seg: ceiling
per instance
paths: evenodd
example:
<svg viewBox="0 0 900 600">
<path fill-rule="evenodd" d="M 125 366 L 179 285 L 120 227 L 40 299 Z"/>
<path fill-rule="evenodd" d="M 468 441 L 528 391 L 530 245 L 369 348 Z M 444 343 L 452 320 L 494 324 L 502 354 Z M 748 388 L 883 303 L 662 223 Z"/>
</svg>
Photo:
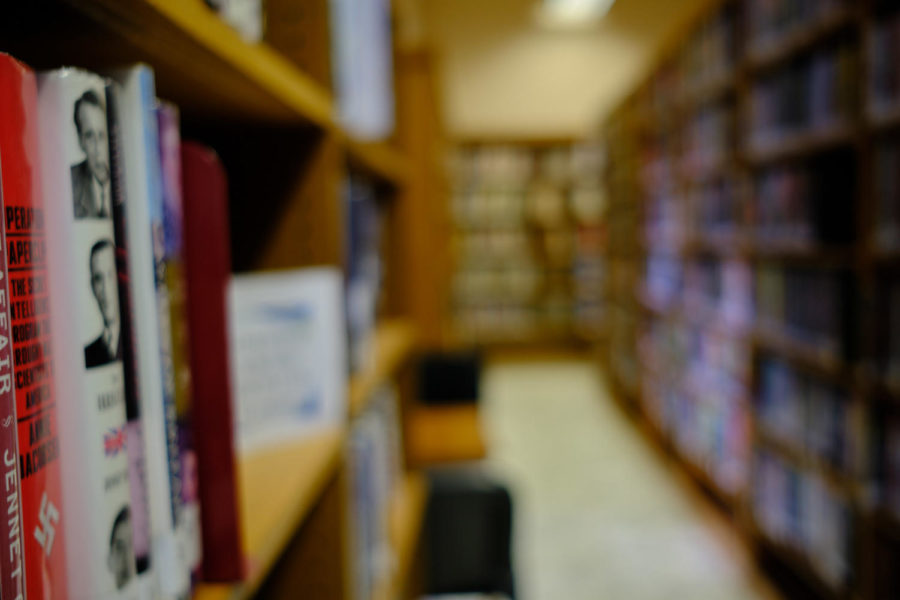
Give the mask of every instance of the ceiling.
<svg viewBox="0 0 900 600">
<path fill-rule="evenodd" d="M 573 31 L 542 30 L 533 19 L 536 0 L 421 0 L 427 34 L 440 55 L 442 98 L 448 134 L 457 139 L 581 138 L 595 131 L 604 118 L 642 79 L 661 50 L 672 39 L 683 32 L 712 0 L 618 0 L 605 18 L 588 29 Z"/>
</svg>

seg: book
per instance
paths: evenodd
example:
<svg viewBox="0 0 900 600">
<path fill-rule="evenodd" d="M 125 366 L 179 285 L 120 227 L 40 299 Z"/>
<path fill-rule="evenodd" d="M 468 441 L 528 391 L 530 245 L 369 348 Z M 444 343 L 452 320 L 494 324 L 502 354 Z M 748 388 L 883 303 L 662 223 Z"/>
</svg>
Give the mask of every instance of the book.
<svg viewBox="0 0 900 600">
<path fill-rule="evenodd" d="M 346 338 L 342 300 L 343 288 L 341 275 L 336 269 L 323 267 L 272 272 L 234 275 L 229 286 L 229 314 L 233 386 L 235 401 L 237 448 L 240 455 L 246 455 L 260 448 L 303 437 L 313 432 L 340 427 L 346 414 Z"/>
<path fill-rule="evenodd" d="M 123 143 L 117 101 L 120 93 L 115 82 L 109 82 L 106 89 L 107 117 L 110 160 L 110 185 L 116 249 L 116 262 L 119 302 L 121 315 L 120 332 L 124 377 L 126 416 L 126 447 L 129 463 L 129 483 L 131 495 L 131 519 L 133 548 L 136 562 L 135 566 L 138 583 L 145 598 L 153 594 L 153 583 L 151 569 L 151 534 L 144 443 L 136 346 L 137 342 L 133 332 L 133 322 L 136 316 L 133 310 L 129 271 L 129 245 L 126 228 L 127 217 L 122 147 Z"/>
<path fill-rule="evenodd" d="M 0 201 L 4 222 L 0 235 L 0 363 L 0 453 L 3 461 L 3 508 L 6 514 L 0 521 L 0 538 L 4 542 L 0 554 L 0 598 L 45 597 L 43 579 L 49 579 L 48 586 L 65 584 L 64 554 L 61 543 L 54 544 L 61 497 L 59 474 L 59 448 L 52 382 L 48 365 L 52 355 L 48 346 L 48 330 L 41 326 L 46 316 L 25 316 L 17 307 L 42 298 L 47 283 L 43 253 L 43 221 L 32 217 L 42 215 L 40 179 L 36 167 L 38 144 L 36 124 L 37 96 L 35 76 L 28 68 L 7 55 L 0 55 L 0 109 L 6 117 L 0 121 L 0 179 Z M 45 509 L 47 528 L 42 528 L 39 519 L 42 499 Z M 26 477 L 24 460 L 32 465 Z M 28 581 L 26 565 L 34 572 Z M 17 304 L 15 315 L 11 313 L 11 303 Z M 41 462 L 40 468 L 34 469 L 35 462 Z M 39 456 L 50 460 L 34 461 Z M 55 512 L 47 513 L 48 504 Z"/>
<path fill-rule="evenodd" d="M 185 140 L 181 150 L 183 190 L 185 267 L 187 286 L 187 306 L 192 392 L 191 420 L 196 452 L 203 552 L 201 574 L 206 581 L 232 581 L 242 579 L 245 572 L 241 527 L 239 516 L 232 387 L 230 378 L 222 375 L 231 372 L 226 294 L 231 275 L 228 192 L 224 168 L 213 150 L 196 143 Z"/>
<path fill-rule="evenodd" d="M 48 294 L 54 375 L 59 390 L 65 390 L 65 401 L 57 403 L 60 455 L 78 468 L 61 469 L 64 504 L 59 510 L 59 528 L 64 530 L 68 595 L 73 598 L 136 598 L 135 562 L 132 544 L 130 492 L 126 438 L 126 408 L 120 334 L 121 318 L 118 301 L 113 219 L 111 215 L 107 116 L 104 98 L 105 81 L 97 75 L 72 68 L 42 73 L 38 79 L 38 108 L 41 156 L 41 178 L 44 188 L 47 263 L 50 285 L 64 293 Z M 27 310 L 41 307 L 43 303 L 28 303 Z"/>
<path fill-rule="evenodd" d="M 157 593 L 166 598 L 183 598 L 189 593 L 190 581 L 176 533 L 181 514 L 181 483 L 175 414 L 168 293 L 165 282 L 165 260 L 163 232 L 163 203 L 154 75 L 148 66 L 138 65 L 109 74 L 118 84 L 117 104 L 122 132 L 122 149 L 127 217 L 128 261 L 133 313 L 132 323 L 138 343 L 136 347 L 137 379 L 139 383 L 150 522 L 151 548 Z"/>
<path fill-rule="evenodd" d="M 163 198 L 163 216 L 166 270 L 165 275 L 169 299 L 170 321 L 170 334 L 172 342 L 172 362 L 174 381 L 174 395 L 181 480 L 181 519 L 178 525 L 183 557 L 194 577 L 198 574 L 201 556 L 199 502 L 197 491 L 196 457 L 190 423 L 191 395 L 191 379 L 189 357 L 189 343 L 186 307 L 187 297 L 184 260 L 182 179 L 181 174 L 181 146 L 178 109 L 170 103 L 160 103 L 157 111 Z"/>
</svg>

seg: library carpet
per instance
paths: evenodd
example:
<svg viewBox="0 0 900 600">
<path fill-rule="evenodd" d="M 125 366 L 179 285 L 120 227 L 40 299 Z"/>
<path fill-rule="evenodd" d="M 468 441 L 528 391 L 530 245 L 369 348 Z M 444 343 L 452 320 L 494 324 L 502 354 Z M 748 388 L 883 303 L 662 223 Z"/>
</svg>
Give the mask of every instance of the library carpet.
<svg viewBox="0 0 900 600">
<path fill-rule="evenodd" d="M 699 497 L 686 480 L 669 466 L 612 400 L 604 382 L 594 363 L 572 357 L 541 360 L 493 357 L 483 373 L 482 422 L 490 453 L 488 464 L 511 488 L 515 504 L 514 556 L 518 597 L 522 600 L 648 600 L 680 598 L 695 600 L 750 600 L 776 597 L 750 566 L 751 562 L 721 514 Z"/>
</svg>

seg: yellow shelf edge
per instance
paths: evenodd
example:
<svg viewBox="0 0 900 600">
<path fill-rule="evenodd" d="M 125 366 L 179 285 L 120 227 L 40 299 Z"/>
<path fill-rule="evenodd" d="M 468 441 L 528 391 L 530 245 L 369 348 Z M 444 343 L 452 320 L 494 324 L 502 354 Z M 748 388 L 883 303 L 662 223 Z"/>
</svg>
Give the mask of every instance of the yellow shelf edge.
<svg viewBox="0 0 900 600">
<path fill-rule="evenodd" d="M 154 59 L 170 63 L 180 58 L 171 55 L 171 42 L 188 41 L 210 57 L 220 62 L 235 75 L 248 80 L 255 93 L 262 93 L 270 105 L 264 110 L 257 107 L 257 115 L 249 114 L 245 116 L 253 117 L 269 111 L 268 117 L 277 116 L 290 120 L 307 121 L 326 129 L 335 127 L 333 102 L 329 92 L 276 51 L 264 43 L 255 44 L 244 41 L 239 34 L 199 0 L 133 0 L 127 3 L 116 0 L 66 0 L 71 6 L 121 35 L 152 57 L 148 61 L 154 67 Z M 215 94 L 225 90 L 209 90 L 210 106 L 215 103 Z M 154 21 L 160 19 L 167 27 L 154 29 Z M 183 61 L 190 61 L 199 57 L 184 56 Z"/>
<path fill-rule="evenodd" d="M 398 187 L 403 185 L 409 180 L 411 173 L 410 163 L 405 155 L 398 149 L 386 142 L 366 142 L 360 141 L 341 133 L 340 139 L 347 153 L 347 157 L 352 164 Z"/>
</svg>

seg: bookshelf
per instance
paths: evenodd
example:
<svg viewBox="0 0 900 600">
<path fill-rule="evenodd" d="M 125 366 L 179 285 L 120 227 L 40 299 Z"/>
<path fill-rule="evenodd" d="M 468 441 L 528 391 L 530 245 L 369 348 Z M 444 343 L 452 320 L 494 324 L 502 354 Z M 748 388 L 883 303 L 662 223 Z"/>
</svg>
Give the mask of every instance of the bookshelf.
<svg viewBox="0 0 900 600">
<path fill-rule="evenodd" d="M 892 53 L 900 20 L 895 2 L 794 2 L 715 1 L 687 34 L 665 49 L 649 76 L 609 118 L 603 131 L 610 154 L 605 178 L 609 199 L 608 284 L 610 341 L 605 362 L 614 390 L 693 479 L 721 499 L 743 537 L 765 561 L 800 580 L 815 598 L 892 598 L 900 587 L 892 568 L 900 556 L 896 534 L 897 494 L 897 393 L 890 383 L 897 350 L 896 248 L 898 100 L 896 62 Z"/>
<path fill-rule="evenodd" d="M 605 275 L 602 259 L 606 230 L 603 218 L 604 199 L 597 175 L 605 159 L 599 147 L 588 141 L 550 139 L 544 140 L 497 140 L 458 141 L 451 160 L 451 202 L 454 269 L 449 305 L 454 336 L 459 342 L 486 345 L 518 343 L 562 343 L 580 340 L 596 341 L 603 336 L 604 306 L 601 292 Z"/>
<path fill-rule="evenodd" d="M 434 346 L 439 340 L 431 299 L 417 288 L 434 277 L 433 266 L 420 260 L 442 232 L 424 211 L 429 192 L 440 185 L 434 146 L 438 114 L 431 89 L 432 61 L 422 45 L 395 46 L 396 135 L 383 141 L 359 140 L 341 126 L 328 72 L 331 50 L 327 3 L 316 2 L 316 14 L 294 33 L 310 41 L 309 56 L 296 56 L 282 32 L 268 31 L 265 42 L 247 43 L 200 0 L 49 0 L 16 6 L 2 26 L 2 49 L 40 70 L 69 65 L 95 69 L 142 61 L 154 68 L 159 96 L 179 106 L 185 138 L 198 139 L 217 150 L 228 172 L 234 269 L 238 272 L 326 265 L 343 268 L 348 260 L 341 184 L 350 172 L 363 176 L 372 187 L 383 215 L 385 247 L 379 249 L 385 273 L 377 323 L 372 334 L 372 355 L 365 368 L 348 379 L 348 416 L 343 426 L 300 442 L 280 445 L 239 461 L 240 507 L 248 570 L 246 580 L 232 584 L 199 584 L 193 597 L 198 600 L 290 597 L 355 598 L 351 552 L 354 534 L 350 522 L 351 475 L 345 459 L 353 425 L 366 411 L 373 393 L 384 384 L 397 384 L 401 397 L 398 427 L 407 424 L 404 413 L 413 402 L 406 382 L 410 363 L 423 342 Z M 416 552 L 427 493 L 426 481 L 419 471 L 406 467 L 389 503 L 390 543 L 397 560 L 391 575 L 371 596 L 378 599 L 407 597 L 416 581 Z M 390 11 L 394 29 L 402 31 L 407 9 L 397 3 Z M 267 1 L 273 12 L 287 3 Z"/>
</svg>

